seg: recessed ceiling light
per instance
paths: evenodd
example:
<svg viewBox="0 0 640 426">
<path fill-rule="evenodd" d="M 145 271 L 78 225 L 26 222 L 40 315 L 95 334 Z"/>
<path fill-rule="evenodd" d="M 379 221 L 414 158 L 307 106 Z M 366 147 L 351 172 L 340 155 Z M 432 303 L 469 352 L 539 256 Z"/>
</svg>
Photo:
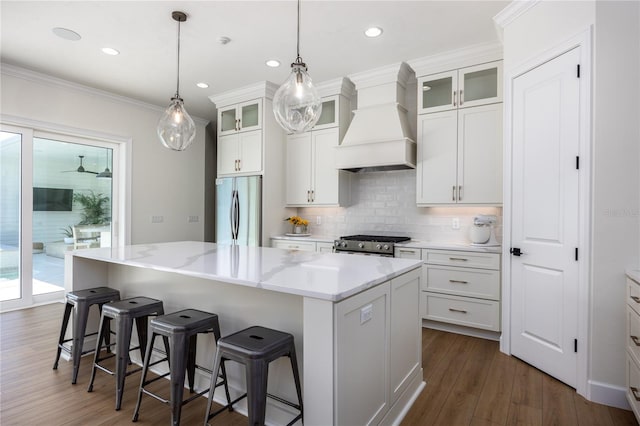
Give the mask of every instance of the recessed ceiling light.
<svg viewBox="0 0 640 426">
<path fill-rule="evenodd" d="M 66 28 L 58 27 L 56 27 L 52 29 L 52 31 L 57 36 L 67 40 L 73 41 L 77 41 L 81 39 L 81 36 L 77 33 L 76 32 Z"/>
<path fill-rule="evenodd" d="M 279 67 L 281 63 L 280 62 L 280 61 L 273 59 L 269 59 L 271 60 L 268 60 L 264 63 L 269 67 Z"/>
<path fill-rule="evenodd" d="M 101 49 L 103 53 L 114 56 L 119 54 L 120 52 L 117 50 L 113 48 L 107 47 L 105 47 Z"/>
<path fill-rule="evenodd" d="M 197 87 L 202 88 L 207 88 L 210 86 L 206 83 L 204 82 L 200 82 L 196 84 Z"/>
<path fill-rule="evenodd" d="M 381 28 L 377 27 L 371 27 L 364 31 L 366 36 L 372 38 L 377 37 L 381 35 L 383 31 Z"/>
</svg>

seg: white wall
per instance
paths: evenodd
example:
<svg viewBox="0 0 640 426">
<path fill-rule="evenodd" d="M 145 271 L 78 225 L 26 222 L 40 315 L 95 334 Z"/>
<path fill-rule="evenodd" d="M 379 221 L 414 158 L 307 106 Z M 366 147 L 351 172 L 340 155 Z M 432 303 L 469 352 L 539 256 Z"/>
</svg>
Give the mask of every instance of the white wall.
<svg viewBox="0 0 640 426">
<path fill-rule="evenodd" d="M 637 24 L 640 2 L 597 1 L 596 5 L 595 38 L 595 91 L 594 120 L 593 257 L 593 293 L 594 308 L 592 312 L 592 380 L 621 385 L 625 384 L 625 335 L 612 330 L 625 330 L 625 314 L 622 302 L 625 296 L 625 268 L 638 267 L 640 231 L 639 219 L 640 197 L 639 173 L 640 133 L 636 123 L 640 117 L 639 79 L 640 31 Z M 622 96 L 617 92 L 622 88 Z"/>
<path fill-rule="evenodd" d="M 104 133 L 130 140 L 131 158 L 129 174 L 131 209 L 130 244 L 182 240 L 203 240 L 204 220 L 204 201 L 205 121 L 196 119 L 197 135 L 193 145 L 186 151 L 176 152 L 165 149 L 157 139 L 155 128 L 164 106 L 157 107 L 96 91 L 30 72 L 23 74 L 3 64 L 2 69 L 0 108 L 3 117 L 9 116 L 95 132 Z M 151 224 L 151 216 L 164 216 L 164 222 Z M 199 222 L 188 223 L 188 216 L 198 216 Z M 167 87 L 167 103 L 173 92 Z M 188 98 L 185 102 L 188 110 Z"/>
<path fill-rule="evenodd" d="M 638 173 L 638 160 L 640 156 L 640 130 L 637 124 L 640 115 L 638 79 L 640 59 L 638 24 L 638 2 L 611 1 L 585 2 L 541 1 L 504 28 L 504 47 L 505 77 L 514 68 L 595 25 L 593 77 L 592 206 L 591 301 L 590 367 L 589 378 L 593 398 L 608 397 L 602 393 L 597 393 L 597 389 L 622 392 L 625 385 L 625 368 L 624 273 L 626 268 L 638 265 L 640 255 L 639 238 L 640 177 Z"/>
<path fill-rule="evenodd" d="M 499 224 L 497 235 L 501 237 L 501 219 L 502 209 L 493 207 L 445 207 L 429 208 L 416 206 L 416 170 L 358 173 L 352 175 L 351 184 L 351 204 L 346 208 L 299 208 L 297 214 L 310 221 L 311 232 L 331 237 L 367 233 L 386 235 L 407 235 L 416 240 L 444 242 L 468 242 L 469 228 L 475 215 L 480 214 L 492 214 L 498 216 Z M 460 219 L 460 229 L 456 230 L 452 229 L 452 218 Z M 320 217 L 321 224 L 317 225 L 317 217 Z"/>
</svg>

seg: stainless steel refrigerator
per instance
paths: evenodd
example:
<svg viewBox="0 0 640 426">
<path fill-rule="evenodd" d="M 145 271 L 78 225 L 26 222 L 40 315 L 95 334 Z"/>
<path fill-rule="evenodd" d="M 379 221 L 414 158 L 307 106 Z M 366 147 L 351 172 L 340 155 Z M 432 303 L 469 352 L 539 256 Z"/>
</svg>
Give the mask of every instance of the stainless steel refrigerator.
<svg viewBox="0 0 640 426">
<path fill-rule="evenodd" d="M 262 220 L 261 216 L 262 196 L 262 176 L 247 176 L 243 177 L 216 178 L 216 242 L 220 244 L 232 244 L 252 246 L 261 246 L 261 234 Z"/>
</svg>

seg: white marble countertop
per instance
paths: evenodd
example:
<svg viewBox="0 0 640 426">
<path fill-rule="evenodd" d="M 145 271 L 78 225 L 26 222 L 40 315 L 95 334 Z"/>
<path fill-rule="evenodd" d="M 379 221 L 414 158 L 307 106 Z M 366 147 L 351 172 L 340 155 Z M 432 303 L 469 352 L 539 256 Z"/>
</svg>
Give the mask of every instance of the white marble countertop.
<svg viewBox="0 0 640 426">
<path fill-rule="evenodd" d="M 120 248 L 98 248 L 72 251 L 65 255 L 186 275 L 228 283 L 258 288 L 337 302 L 421 266 L 422 262 L 417 260 L 367 256 L 346 256 L 342 254 L 291 251 L 266 247 L 228 246 L 203 242 L 186 241 L 178 242 L 133 245 Z"/>
<path fill-rule="evenodd" d="M 627 269 L 626 271 L 626 275 L 633 280 L 639 283 L 640 283 L 640 269 Z"/>
</svg>

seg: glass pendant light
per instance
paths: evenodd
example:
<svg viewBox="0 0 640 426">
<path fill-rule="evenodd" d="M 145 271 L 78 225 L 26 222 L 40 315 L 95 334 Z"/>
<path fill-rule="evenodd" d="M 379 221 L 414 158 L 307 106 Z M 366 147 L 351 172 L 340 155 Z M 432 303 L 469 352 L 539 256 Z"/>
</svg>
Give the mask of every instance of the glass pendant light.
<svg viewBox="0 0 640 426">
<path fill-rule="evenodd" d="M 180 151 L 184 150 L 190 146 L 195 137 L 196 130 L 194 122 L 185 109 L 183 100 L 179 94 L 180 53 L 180 23 L 187 20 L 186 14 L 178 11 L 173 11 L 172 17 L 178 24 L 177 51 L 177 87 L 175 96 L 171 98 L 171 102 L 169 106 L 163 114 L 158 123 L 157 129 L 157 133 L 161 141 L 164 146 L 173 150 Z"/>
<path fill-rule="evenodd" d="M 108 166 L 109 164 L 108 157 L 109 159 L 109 150 L 110 149 L 106 148 L 107 159 L 106 163 L 106 167 L 104 171 L 97 174 L 96 177 L 97 178 L 108 178 L 108 179 L 112 178 L 112 173 L 109 168 Z"/>
<path fill-rule="evenodd" d="M 316 123 L 320 116 L 322 108 L 322 101 L 307 72 L 307 68 L 300 55 L 300 0 L 298 0 L 297 31 L 297 56 L 295 60 L 291 65 L 292 70 L 290 75 L 286 81 L 281 85 L 274 95 L 273 104 L 273 109 L 276 120 L 287 132 L 294 133 L 300 133 L 311 129 Z"/>
</svg>

